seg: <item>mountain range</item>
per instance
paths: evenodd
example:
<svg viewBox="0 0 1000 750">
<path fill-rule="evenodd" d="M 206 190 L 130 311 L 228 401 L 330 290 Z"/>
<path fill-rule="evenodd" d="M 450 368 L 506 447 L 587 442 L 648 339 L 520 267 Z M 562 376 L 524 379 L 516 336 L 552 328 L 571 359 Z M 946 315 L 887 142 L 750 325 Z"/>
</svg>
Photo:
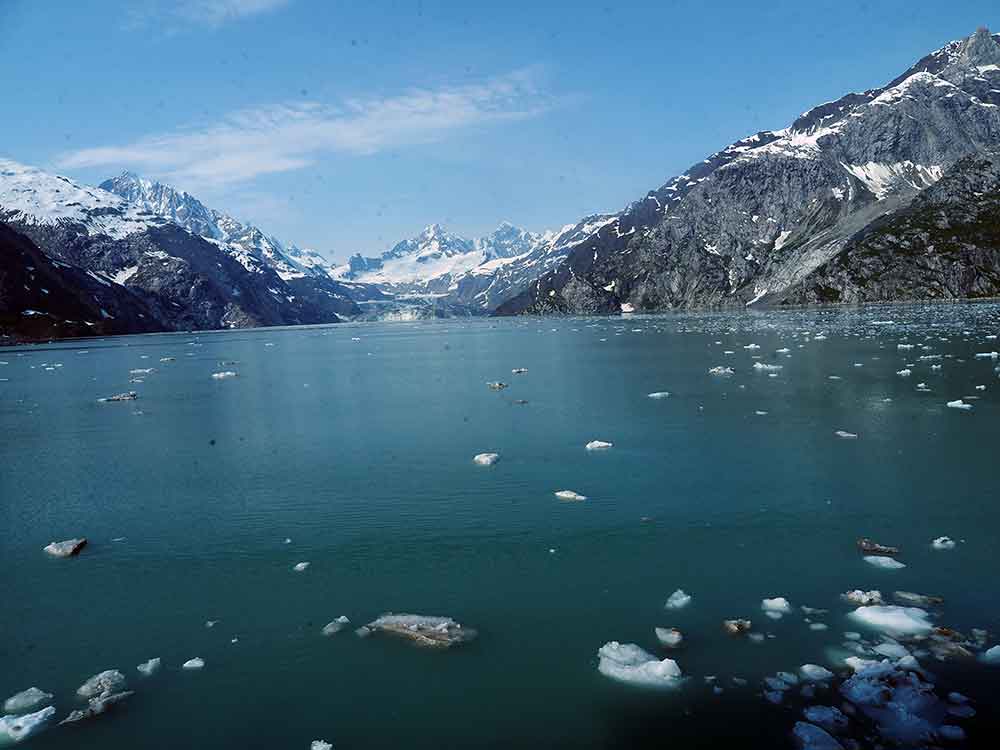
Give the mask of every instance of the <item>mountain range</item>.
<svg viewBox="0 0 1000 750">
<path fill-rule="evenodd" d="M 321 253 L 281 241 L 257 227 L 209 207 L 190 194 L 127 171 L 94 187 L 0 158 L 0 334 L 9 340 L 148 331 L 326 323 L 345 319 L 409 319 L 435 316 L 639 312 L 699 306 L 748 306 L 993 296 L 1000 293 L 1000 38 L 981 28 L 969 38 L 948 43 L 885 85 L 811 108 L 784 129 L 758 132 L 719 151 L 617 213 L 590 216 L 556 231 L 536 233 L 504 223 L 483 238 L 467 239 L 434 224 L 376 256 L 352 255 L 345 264 L 331 264 Z"/>
</svg>

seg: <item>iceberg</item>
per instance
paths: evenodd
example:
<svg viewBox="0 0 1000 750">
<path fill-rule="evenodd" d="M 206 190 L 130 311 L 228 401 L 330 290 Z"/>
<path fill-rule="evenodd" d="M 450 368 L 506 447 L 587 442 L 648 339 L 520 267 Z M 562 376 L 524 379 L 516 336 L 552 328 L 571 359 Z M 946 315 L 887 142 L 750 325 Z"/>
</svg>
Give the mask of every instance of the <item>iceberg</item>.
<svg viewBox="0 0 1000 750">
<path fill-rule="evenodd" d="M 182 669 L 187 670 L 199 670 L 205 667 L 205 660 L 199 657 L 195 657 L 187 661 L 182 664 Z"/>
<path fill-rule="evenodd" d="M 449 617 L 431 616 L 411 614 L 398 614 L 386 613 L 364 626 L 370 632 L 382 632 L 407 638 L 419 646 L 438 648 L 445 648 L 466 643 L 476 638 L 477 632 L 473 629 L 465 627 Z"/>
<path fill-rule="evenodd" d="M 42 731 L 55 713 L 55 708 L 50 706 L 37 712 L 21 716 L 7 715 L 0 717 L 0 745 L 18 743 Z"/>
<path fill-rule="evenodd" d="M 77 689 L 77 694 L 84 698 L 92 698 L 104 694 L 109 694 L 118 691 L 124 687 L 126 680 L 123 674 L 116 670 L 106 670 L 91 677 L 82 685 Z"/>
<path fill-rule="evenodd" d="M 234 371 L 222 371 L 211 374 L 212 379 L 220 380 L 232 378 L 237 377 L 238 373 Z"/>
<path fill-rule="evenodd" d="M 972 404 L 967 404 L 961 399 L 950 401 L 945 404 L 949 408 L 963 410 L 971 410 L 974 408 Z"/>
<path fill-rule="evenodd" d="M 157 657 L 140 664 L 136 667 L 137 671 L 144 676 L 149 677 L 156 673 L 159 669 L 161 665 L 161 659 Z"/>
<path fill-rule="evenodd" d="M 688 606 L 693 598 L 681 589 L 678 589 L 669 596 L 665 604 L 665 609 L 679 609 Z"/>
<path fill-rule="evenodd" d="M 676 687 L 682 683 L 682 672 L 674 660 L 667 658 L 659 660 L 635 644 L 622 644 L 616 641 L 611 641 L 600 648 L 598 652 L 599 661 L 598 668 L 600 673 L 612 679 L 627 683 L 651 687 Z"/>
<path fill-rule="evenodd" d="M 6 700 L 3 707 L 5 712 L 12 714 L 22 714 L 28 712 L 37 707 L 49 702 L 52 698 L 52 694 L 47 693 L 36 687 L 31 687 L 12 696 Z"/>
<path fill-rule="evenodd" d="M 45 547 L 44 551 L 53 556 L 63 558 L 77 555 L 86 546 L 88 542 L 86 538 L 76 538 L 57 542 L 52 542 Z"/>
<path fill-rule="evenodd" d="M 589 451 L 608 449 L 612 447 L 614 443 L 600 440 L 592 440 L 586 444 L 585 448 Z"/>
<path fill-rule="evenodd" d="M 807 722 L 796 722 L 793 730 L 793 734 L 797 747 L 801 750 L 844 750 L 843 745 L 823 728 Z"/>
<path fill-rule="evenodd" d="M 660 643 L 668 648 L 676 648 L 683 642 L 683 636 L 680 630 L 676 628 L 668 628 L 656 627 L 654 630 L 656 636 Z"/>
<path fill-rule="evenodd" d="M 324 740 L 319 739 L 312 741 L 310 746 L 310 750 L 332 750 L 333 747 L 332 744 Z"/>
<path fill-rule="evenodd" d="M 305 561 L 297 563 L 293 567 L 293 571 L 298 572 L 302 572 L 306 570 L 310 566 L 310 562 Z"/>
<path fill-rule="evenodd" d="M 653 399 L 662 399 L 670 397 L 670 393 L 665 391 L 657 391 L 659 392 L 654 392 L 647 394 L 647 397 Z"/>
<path fill-rule="evenodd" d="M 855 439 L 859 436 L 857 434 L 842 430 L 835 431 L 835 435 L 843 439 Z"/>
<path fill-rule="evenodd" d="M 904 636 L 925 635 L 933 631 L 933 626 L 929 620 L 927 611 L 916 607 L 906 607 L 894 605 L 871 605 L 859 607 L 847 616 L 853 620 L 894 636 Z"/>
<path fill-rule="evenodd" d="M 835 676 L 831 671 L 819 665 L 813 664 L 805 664 L 800 667 L 799 672 L 804 680 L 814 682 L 823 682 L 831 679 Z"/>
<path fill-rule="evenodd" d="M 879 555 L 868 555 L 863 557 L 864 561 L 873 566 L 885 569 L 901 569 L 906 567 L 906 565 L 892 558 Z"/>
<path fill-rule="evenodd" d="M 949 536 L 942 536 L 934 539 L 932 542 L 933 549 L 938 550 L 950 550 L 955 548 L 956 544 Z"/>
<path fill-rule="evenodd" d="M 495 453 L 481 453 L 476 455 L 475 455 L 473 460 L 475 464 L 483 466 L 491 466 L 499 460 L 499 454 Z"/>
<path fill-rule="evenodd" d="M 769 598 L 762 599 L 762 610 L 770 615 L 775 613 L 779 616 L 790 613 L 793 609 L 787 599 L 783 597 Z"/>
<path fill-rule="evenodd" d="M 325 636 L 330 636 L 339 632 L 351 622 L 347 617 L 342 615 L 324 626 L 321 632 Z"/>
<path fill-rule="evenodd" d="M 564 501 L 585 501 L 587 497 L 571 490 L 559 490 L 554 493 L 557 498 Z"/>
</svg>

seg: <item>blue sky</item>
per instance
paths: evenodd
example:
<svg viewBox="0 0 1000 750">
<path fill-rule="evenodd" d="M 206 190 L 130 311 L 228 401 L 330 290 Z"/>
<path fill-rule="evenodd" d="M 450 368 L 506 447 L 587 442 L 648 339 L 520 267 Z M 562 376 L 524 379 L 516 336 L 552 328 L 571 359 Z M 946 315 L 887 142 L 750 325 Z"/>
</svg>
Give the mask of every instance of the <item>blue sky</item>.
<svg viewBox="0 0 1000 750">
<path fill-rule="evenodd" d="M 727 143 L 761 129 L 783 127 L 807 107 L 889 81 L 926 53 L 997 19 L 995 0 L 950 3 L 890 0 L 823 2 L 526 2 L 482 3 L 425 0 L 350 2 L 295 0 L 95 0 L 89 2 L 0 0 L 0 84 L 4 93 L 1 155 L 95 183 L 126 168 L 169 182 L 282 238 L 342 259 L 353 252 L 374 253 L 436 221 L 465 236 L 482 235 L 504 219 L 533 230 L 559 227 L 590 213 L 618 209 Z"/>
</svg>

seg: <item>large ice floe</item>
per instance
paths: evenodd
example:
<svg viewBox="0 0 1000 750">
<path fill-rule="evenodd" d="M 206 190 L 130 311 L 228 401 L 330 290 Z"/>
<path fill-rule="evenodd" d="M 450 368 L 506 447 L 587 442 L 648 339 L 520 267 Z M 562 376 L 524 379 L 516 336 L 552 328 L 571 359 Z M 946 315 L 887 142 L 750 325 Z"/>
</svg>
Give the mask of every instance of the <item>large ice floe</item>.
<svg viewBox="0 0 1000 750">
<path fill-rule="evenodd" d="M 12 696 L 6 700 L 3 707 L 5 712 L 13 714 L 22 714 L 47 703 L 52 699 L 52 695 L 36 687 L 31 687 Z"/>
<path fill-rule="evenodd" d="M 12 715 L 7 715 L 0 717 L 0 747 L 21 742 L 45 729 L 48 723 L 55 714 L 55 708 L 47 707 L 37 712 L 20 716 Z"/>
<path fill-rule="evenodd" d="M 892 570 L 905 568 L 906 565 L 893 558 L 879 555 L 867 555 L 863 557 L 865 562 L 873 566 L 884 569 Z"/>
<path fill-rule="evenodd" d="M 598 652 L 598 669 L 601 674 L 621 682 L 650 687 L 677 687 L 682 683 L 683 678 L 681 670 L 675 661 L 669 658 L 658 659 L 635 644 L 623 644 L 616 641 L 611 641 L 600 648 Z"/>
<path fill-rule="evenodd" d="M 908 636 L 928 634 L 934 629 L 926 610 L 914 607 L 907 607 L 892 605 L 873 605 L 860 607 L 848 615 L 852 620 L 877 630 L 896 636 Z"/>
<path fill-rule="evenodd" d="M 449 617 L 419 615 L 415 614 L 398 614 L 386 613 L 363 626 L 364 634 L 380 632 L 398 636 L 408 639 L 418 646 L 436 648 L 446 648 L 466 643 L 477 637 L 477 631 L 462 625 Z"/>
</svg>

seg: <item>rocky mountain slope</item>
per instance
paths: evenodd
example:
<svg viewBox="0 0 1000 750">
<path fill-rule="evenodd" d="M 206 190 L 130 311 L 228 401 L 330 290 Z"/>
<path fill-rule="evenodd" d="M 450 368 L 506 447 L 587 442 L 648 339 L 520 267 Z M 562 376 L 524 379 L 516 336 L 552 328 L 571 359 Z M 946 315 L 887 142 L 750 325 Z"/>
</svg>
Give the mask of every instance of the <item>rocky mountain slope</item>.
<svg viewBox="0 0 1000 750">
<path fill-rule="evenodd" d="M 498 314 L 569 312 L 577 313 L 652 310 L 701 305 L 750 305 L 780 298 L 842 252 L 854 236 L 879 219 L 904 207 L 962 159 L 1000 146 L 1000 39 L 982 28 L 969 38 L 953 42 L 924 58 L 888 85 L 814 107 L 783 130 L 760 132 L 724 148 L 630 206 L 515 298 L 499 305 Z M 964 285 L 974 289 L 989 286 L 972 280 Z"/>
</svg>

